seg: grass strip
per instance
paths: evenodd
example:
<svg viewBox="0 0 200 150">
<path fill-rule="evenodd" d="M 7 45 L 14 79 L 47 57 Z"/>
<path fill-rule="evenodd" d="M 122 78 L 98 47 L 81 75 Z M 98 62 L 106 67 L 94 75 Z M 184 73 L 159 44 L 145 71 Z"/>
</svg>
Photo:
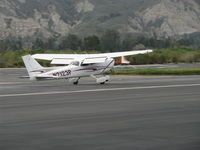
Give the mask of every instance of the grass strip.
<svg viewBox="0 0 200 150">
<path fill-rule="evenodd" d="M 200 68 L 177 68 L 163 69 L 158 68 L 154 69 L 140 69 L 126 70 L 122 70 L 112 71 L 107 74 L 116 75 L 200 75 Z"/>
</svg>

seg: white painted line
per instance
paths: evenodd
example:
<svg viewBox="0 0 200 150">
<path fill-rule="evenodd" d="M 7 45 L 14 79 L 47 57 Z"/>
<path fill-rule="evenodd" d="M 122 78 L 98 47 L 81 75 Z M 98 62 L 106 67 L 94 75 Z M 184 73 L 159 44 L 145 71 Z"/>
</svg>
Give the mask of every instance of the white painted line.
<svg viewBox="0 0 200 150">
<path fill-rule="evenodd" d="M 7 85 L 14 84 L 20 84 L 25 82 L 0 82 L 0 85 L 4 85 L 9 84 Z"/>
<path fill-rule="evenodd" d="M 149 89 L 166 88 L 183 87 L 191 87 L 200 86 L 200 84 L 185 84 L 181 85 L 169 85 L 157 86 L 153 86 L 137 87 L 131 87 L 121 88 L 117 88 L 101 89 L 97 89 L 85 90 L 69 91 L 58 91 L 44 92 L 30 93 L 14 94 L 10 94 L 0 95 L 0 97 L 8 97 L 25 96 L 30 96 L 43 95 L 47 95 L 62 94 L 66 94 L 81 93 L 98 92 L 109 91 L 113 91 L 128 90 L 132 90 Z"/>
<path fill-rule="evenodd" d="M 6 75 L 13 76 L 19 76 L 21 74 L 13 74 L 11 73 Z"/>
</svg>

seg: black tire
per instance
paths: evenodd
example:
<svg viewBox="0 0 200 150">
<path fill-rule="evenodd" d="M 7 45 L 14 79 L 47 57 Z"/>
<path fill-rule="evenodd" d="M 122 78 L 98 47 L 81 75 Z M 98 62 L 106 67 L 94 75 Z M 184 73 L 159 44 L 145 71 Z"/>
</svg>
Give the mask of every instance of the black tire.
<svg viewBox="0 0 200 150">
<path fill-rule="evenodd" d="M 81 78 L 79 78 L 74 82 L 72 83 L 75 85 L 77 85 L 79 83 L 79 79 Z"/>
<path fill-rule="evenodd" d="M 102 85 L 106 83 L 104 82 L 99 83 L 102 84 Z"/>
<path fill-rule="evenodd" d="M 77 81 L 72 84 L 76 85 L 78 84 L 78 81 Z"/>
</svg>

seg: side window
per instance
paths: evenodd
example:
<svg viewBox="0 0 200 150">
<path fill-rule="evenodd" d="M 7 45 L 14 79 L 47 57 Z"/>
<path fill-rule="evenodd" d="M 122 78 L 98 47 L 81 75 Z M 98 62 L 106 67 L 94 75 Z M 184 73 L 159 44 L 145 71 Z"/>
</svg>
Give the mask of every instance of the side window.
<svg viewBox="0 0 200 150">
<path fill-rule="evenodd" d="M 73 63 L 72 61 L 70 65 L 79 66 L 79 62 L 77 61 L 73 61 Z"/>
</svg>

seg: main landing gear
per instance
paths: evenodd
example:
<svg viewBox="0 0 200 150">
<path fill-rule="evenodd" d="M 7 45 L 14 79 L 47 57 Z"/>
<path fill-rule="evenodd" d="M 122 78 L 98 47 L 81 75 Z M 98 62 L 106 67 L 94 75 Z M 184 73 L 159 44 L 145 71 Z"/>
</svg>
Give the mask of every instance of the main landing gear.
<svg viewBox="0 0 200 150">
<path fill-rule="evenodd" d="M 78 83 L 78 81 L 72 83 L 75 85 L 79 84 Z"/>
<path fill-rule="evenodd" d="M 80 78 L 72 78 L 68 81 L 73 82 L 74 85 L 77 85 L 79 81 Z"/>
<path fill-rule="evenodd" d="M 100 84 L 104 84 L 110 80 L 110 76 L 108 76 L 108 75 L 97 78 L 96 76 L 92 75 L 90 76 L 96 80 L 96 83 Z M 81 78 L 72 78 L 68 80 L 73 83 L 75 85 L 77 85 L 79 83 L 79 79 Z"/>
</svg>

